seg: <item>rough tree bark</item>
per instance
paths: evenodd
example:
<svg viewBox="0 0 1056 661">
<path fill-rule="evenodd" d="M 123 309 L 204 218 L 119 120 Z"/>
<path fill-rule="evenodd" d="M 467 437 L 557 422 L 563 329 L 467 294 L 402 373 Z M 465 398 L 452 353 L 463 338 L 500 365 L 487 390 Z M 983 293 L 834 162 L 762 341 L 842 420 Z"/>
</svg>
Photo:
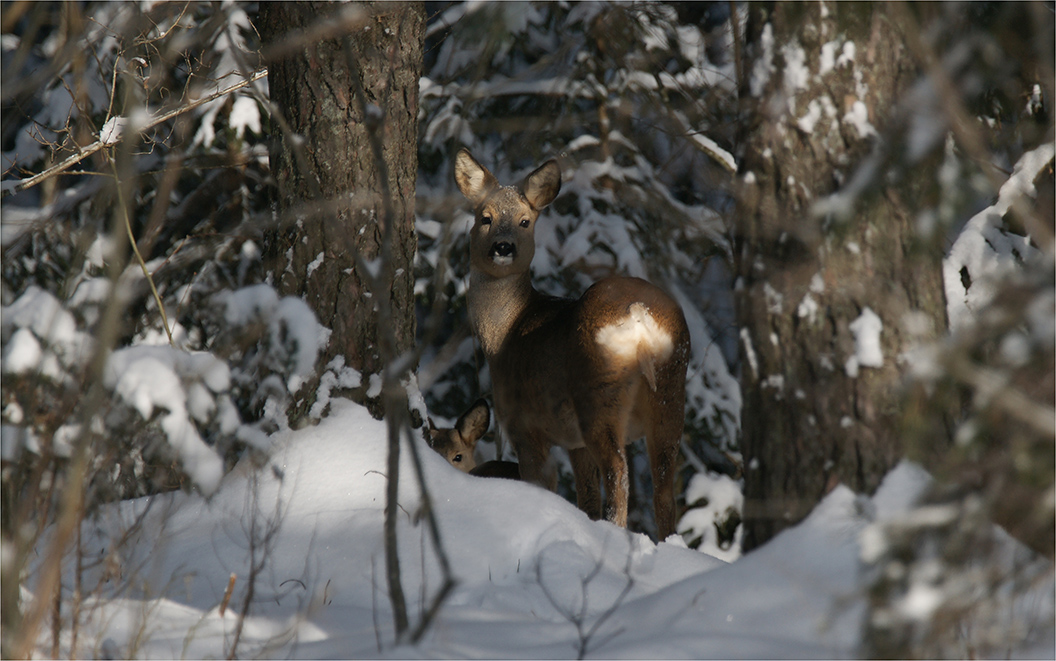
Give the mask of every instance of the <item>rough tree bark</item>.
<svg viewBox="0 0 1056 661">
<path fill-rule="evenodd" d="M 885 17 L 884 6 L 864 3 L 781 3 L 751 5 L 742 91 L 746 112 L 735 244 L 744 403 L 742 448 L 745 462 L 745 548 L 750 549 L 803 518 L 824 495 L 839 483 L 870 493 L 902 454 L 900 385 L 906 368 L 900 357 L 913 342 L 934 337 L 946 327 L 941 268 L 941 245 L 917 238 L 912 208 L 924 191 L 916 181 L 868 177 L 874 182 L 866 187 L 863 163 L 874 163 L 882 174 L 892 161 L 877 144 L 898 121 L 896 104 L 917 73 L 896 24 Z M 882 365 L 857 360 L 856 332 L 874 314 L 881 322 Z M 852 206 L 830 205 L 827 213 L 818 213 L 826 199 L 852 200 Z M 829 197 L 841 190 L 857 192 L 844 198 Z"/>
<path fill-rule="evenodd" d="M 311 305 L 321 323 L 333 331 L 322 364 L 339 355 L 364 375 L 362 401 L 371 375 L 383 371 L 385 360 L 412 348 L 415 335 L 413 260 L 416 249 L 414 218 L 417 147 L 418 86 L 423 64 L 424 12 L 422 3 L 361 3 L 352 7 L 324 2 L 261 2 L 259 25 L 268 57 L 270 97 L 281 117 L 272 119 L 271 169 L 279 190 L 280 230 L 265 247 L 277 288 L 284 294 L 301 296 Z M 290 418 L 308 409 L 313 388 L 306 387 Z M 383 165 L 377 158 L 370 138 L 379 131 Z M 376 416 L 383 414 L 381 399 L 366 402 Z M 383 256 L 386 230 L 390 231 L 391 253 Z M 378 315 L 380 308 L 391 310 L 391 315 Z M 385 228 L 390 213 L 393 226 Z"/>
</svg>

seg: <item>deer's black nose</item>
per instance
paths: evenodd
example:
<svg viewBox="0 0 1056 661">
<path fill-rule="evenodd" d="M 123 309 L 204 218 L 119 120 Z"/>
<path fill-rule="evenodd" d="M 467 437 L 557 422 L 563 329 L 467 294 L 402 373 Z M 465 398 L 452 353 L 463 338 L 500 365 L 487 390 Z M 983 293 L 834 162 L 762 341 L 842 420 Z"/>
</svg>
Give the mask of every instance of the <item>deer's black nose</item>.
<svg viewBox="0 0 1056 661">
<path fill-rule="evenodd" d="M 516 253 L 516 247 L 512 244 L 508 242 L 497 242 L 492 245 L 490 252 L 492 257 L 514 257 Z"/>
</svg>

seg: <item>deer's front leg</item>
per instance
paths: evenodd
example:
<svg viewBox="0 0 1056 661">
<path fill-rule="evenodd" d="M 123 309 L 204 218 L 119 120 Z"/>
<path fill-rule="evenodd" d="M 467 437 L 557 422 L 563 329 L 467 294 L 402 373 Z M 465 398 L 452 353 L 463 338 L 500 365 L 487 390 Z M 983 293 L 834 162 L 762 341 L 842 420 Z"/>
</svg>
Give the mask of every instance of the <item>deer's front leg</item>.
<svg viewBox="0 0 1056 661">
<path fill-rule="evenodd" d="M 602 514 L 602 508 L 600 488 L 600 474 L 592 456 L 585 447 L 568 451 L 574 475 L 577 502 L 577 506 L 593 520 L 599 519 Z"/>
</svg>

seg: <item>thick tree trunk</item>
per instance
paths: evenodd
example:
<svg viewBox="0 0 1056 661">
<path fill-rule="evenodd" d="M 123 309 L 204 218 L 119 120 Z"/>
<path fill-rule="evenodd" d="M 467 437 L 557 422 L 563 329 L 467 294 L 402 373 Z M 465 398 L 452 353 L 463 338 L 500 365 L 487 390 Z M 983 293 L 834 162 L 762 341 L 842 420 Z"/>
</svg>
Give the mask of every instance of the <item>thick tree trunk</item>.
<svg viewBox="0 0 1056 661">
<path fill-rule="evenodd" d="M 278 183 L 280 214 L 285 214 L 278 233 L 265 249 L 273 264 L 275 284 L 282 293 L 304 297 L 322 323 L 333 331 L 322 365 L 339 355 L 363 374 L 364 392 L 372 374 L 380 373 L 386 360 L 413 347 L 415 334 L 413 263 L 416 247 L 414 217 L 417 147 L 418 86 L 423 63 L 424 13 L 422 3 L 362 3 L 351 8 L 364 10 L 367 18 L 347 20 L 349 6 L 322 2 L 261 2 L 260 25 L 266 53 L 271 53 L 268 78 L 273 107 L 283 116 L 272 120 L 271 170 Z M 296 410 L 305 411 L 313 389 L 305 388 Z M 336 30 L 340 37 L 320 38 L 320 30 L 333 34 L 343 20 L 349 28 Z M 376 416 L 381 414 L 380 399 L 368 401 Z M 385 254 L 386 231 L 392 248 Z M 381 146 L 380 159 L 372 147 Z"/>
<path fill-rule="evenodd" d="M 914 181 L 891 184 L 880 175 L 868 186 L 861 185 L 862 163 L 875 162 L 880 173 L 890 165 L 876 142 L 894 123 L 898 98 L 916 75 L 896 26 L 885 18 L 883 5 L 853 3 L 780 3 L 774 6 L 752 5 L 744 86 L 751 121 L 746 124 L 735 246 L 738 272 L 737 301 L 741 337 L 746 548 L 755 547 L 802 518 L 837 483 L 870 493 L 901 455 L 903 352 L 914 342 L 934 336 L 946 327 L 939 244 L 922 242 L 915 234 L 914 204 L 923 193 Z M 848 192 L 849 212 L 834 204 L 823 214 L 817 205 L 839 191 Z M 882 356 L 870 355 L 869 339 L 875 337 L 876 320 L 883 324 L 879 336 Z"/>
</svg>

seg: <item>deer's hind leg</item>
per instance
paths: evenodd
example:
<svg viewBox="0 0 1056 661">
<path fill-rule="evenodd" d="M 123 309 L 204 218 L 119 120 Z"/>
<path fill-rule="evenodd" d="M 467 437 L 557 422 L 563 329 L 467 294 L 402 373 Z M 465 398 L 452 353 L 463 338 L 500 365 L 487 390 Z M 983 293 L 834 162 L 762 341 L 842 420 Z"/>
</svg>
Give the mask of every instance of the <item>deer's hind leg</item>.
<svg viewBox="0 0 1056 661">
<path fill-rule="evenodd" d="M 538 433 L 512 425 L 507 431 L 512 445 L 517 455 L 520 475 L 523 481 L 536 484 L 552 492 L 556 490 L 557 482 L 556 468 L 550 458 L 550 443 Z"/>
<path fill-rule="evenodd" d="M 634 389 L 621 383 L 598 386 L 584 394 L 577 403 L 577 414 L 586 451 L 596 467 L 605 490 L 604 505 L 604 519 L 626 528 L 628 507 L 628 468 L 625 449 L 627 424 L 634 399 Z M 581 488 L 579 478 L 577 474 L 577 494 Z"/>
<path fill-rule="evenodd" d="M 659 542 L 675 532 L 677 514 L 674 488 L 677 475 L 680 445 L 684 427 L 685 367 L 680 373 L 676 366 L 666 366 L 659 375 L 657 391 L 649 393 L 649 421 L 646 426 L 647 446 L 653 484 L 654 513 Z"/>
</svg>

